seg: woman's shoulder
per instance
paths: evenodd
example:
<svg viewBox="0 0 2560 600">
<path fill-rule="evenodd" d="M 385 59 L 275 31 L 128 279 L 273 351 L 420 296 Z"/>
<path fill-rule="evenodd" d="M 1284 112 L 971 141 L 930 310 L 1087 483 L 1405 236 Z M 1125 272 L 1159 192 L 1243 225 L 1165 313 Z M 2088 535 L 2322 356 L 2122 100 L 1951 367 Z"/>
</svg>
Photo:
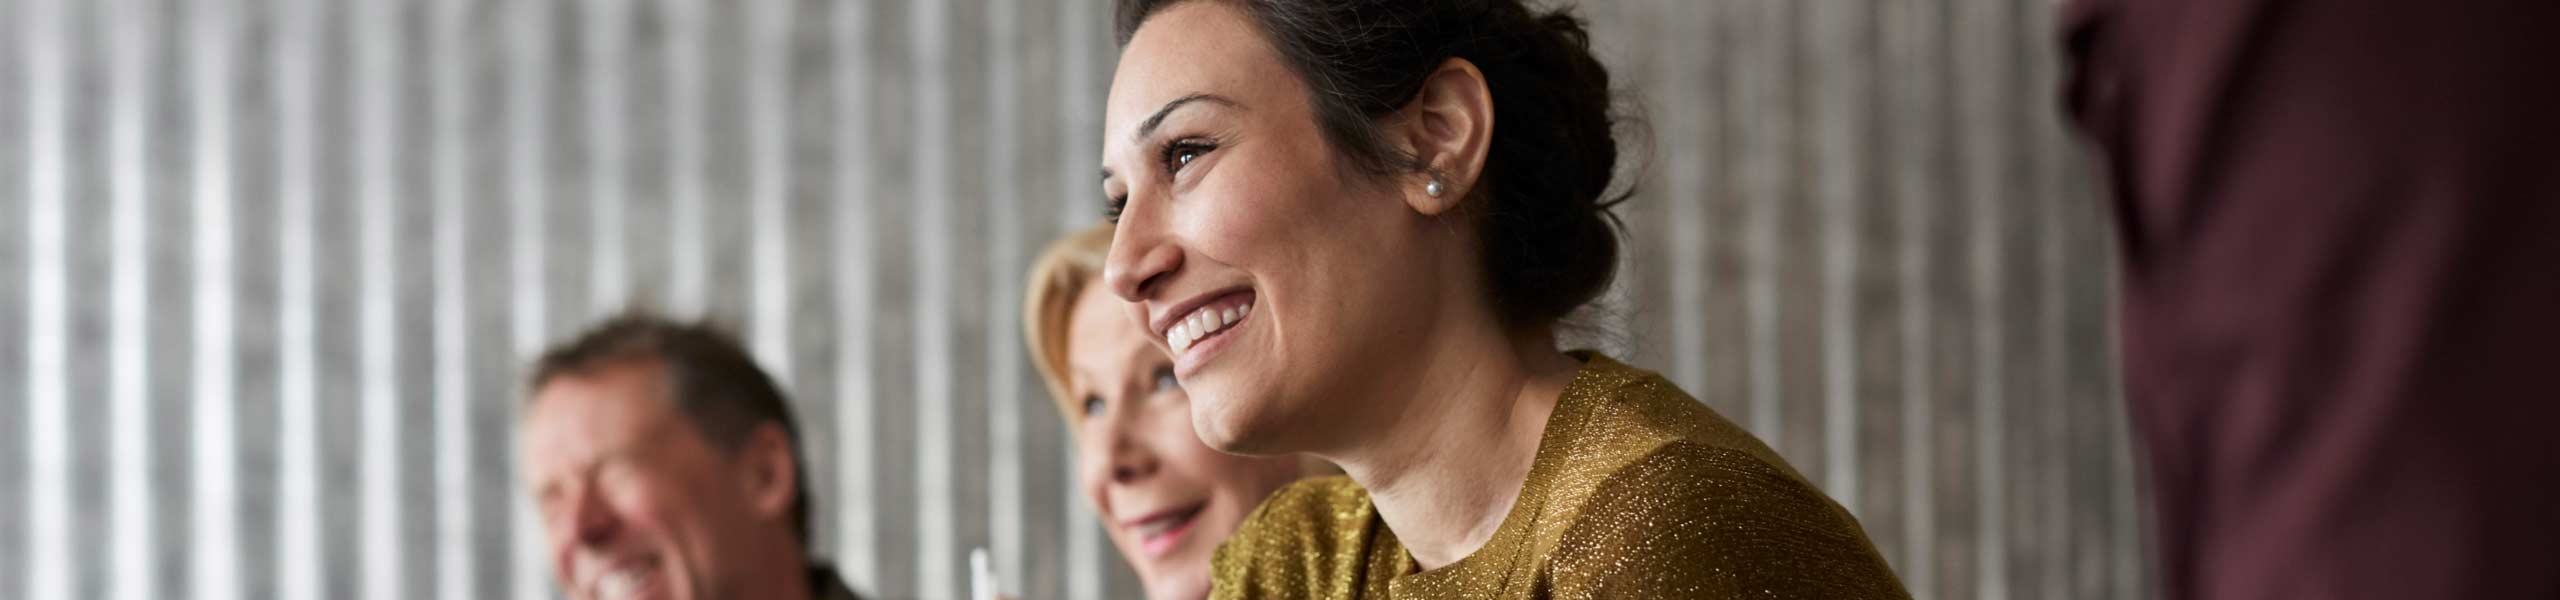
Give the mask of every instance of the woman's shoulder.
<svg viewBox="0 0 2560 600">
<path fill-rule="evenodd" d="M 1597 353 L 1578 353 L 1587 366 L 1566 393 L 1579 422 L 1575 427 L 1592 439 L 1581 444 L 1614 449 L 1615 467 L 1659 453 L 1665 447 L 1683 443 L 1740 452 L 1791 476 L 1798 472 L 1757 437 L 1656 372 L 1621 363 Z"/>
<path fill-rule="evenodd" d="M 1854 518 L 1820 491 L 1785 469 L 1751 452 L 1685 440 L 1666 444 L 1609 476 L 1596 488 L 1558 541 L 1548 567 L 1559 597 L 1605 597 L 1703 594 L 1715 597 L 1763 589 L 1788 597 L 1863 598 L 1907 598 L 1907 594 Z"/>
<path fill-rule="evenodd" d="M 1364 489 L 1344 475 L 1304 479 L 1281 488 L 1264 501 L 1214 553 L 1212 561 L 1212 599 L 1299 597 L 1325 598 L 1346 597 L 1331 593 L 1358 589 L 1367 551 L 1385 531 Z"/>
</svg>

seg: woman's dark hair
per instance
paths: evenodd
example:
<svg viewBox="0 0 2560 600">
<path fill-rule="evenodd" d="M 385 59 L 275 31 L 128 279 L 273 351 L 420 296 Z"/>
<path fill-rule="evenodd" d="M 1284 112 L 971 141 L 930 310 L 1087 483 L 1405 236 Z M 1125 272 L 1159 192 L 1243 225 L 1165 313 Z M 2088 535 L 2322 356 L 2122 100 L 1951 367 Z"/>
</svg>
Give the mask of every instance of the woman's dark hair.
<svg viewBox="0 0 2560 600">
<path fill-rule="evenodd" d="M 1145 21 L 1168 6 L 1188 1 L 1222 1 L 1246 13 L 1310 90 L 1314 117 L 1328 144 L 1369 176 L 1386 176 L 1423 170 L 1419 161 L 1394 149 L 1381 136 L 1377 121 L 1411 103 L 1427 77 L 1449 58 L 1466 59 L 1485 75 L 1496 124 L 1476 194 L 1485 268 L 1495 310 L 1508 327 L 1552 325 L 1602 293 L 1614 276 L 1619 242 L 1612 207 L 1625 196 L 1609 196 L 1618 153 L 1609 74 L 1590 51 L 1585 23 L 1569 10 L 1535 11 L 1516 0 L 1118 0 L 1115 36 L 1124 47 Z"/>
</svg>

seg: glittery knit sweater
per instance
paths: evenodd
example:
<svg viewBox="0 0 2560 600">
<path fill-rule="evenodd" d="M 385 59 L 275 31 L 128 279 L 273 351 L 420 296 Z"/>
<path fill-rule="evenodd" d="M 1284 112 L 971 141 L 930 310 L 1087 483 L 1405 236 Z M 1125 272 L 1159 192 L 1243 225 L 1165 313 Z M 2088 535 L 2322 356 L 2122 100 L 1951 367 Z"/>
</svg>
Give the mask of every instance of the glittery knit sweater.
<svg viewBox="0 0 2560 600">
<path fill-rule="evenodd" d="M 1301 481 L 1277 492 L 1218 550 L 1213 560 L 1213 600 L 1275 599 L 1818 598 L 1905 598 L 1909 597 L 1855 520 L 1758 440 L 1659 376 L 1595 354 L 1575 353 L 1585 363 L 1563 393 L 1546 427 L 1519 497 L 1490 540 L 1468 557 L 1434 570 L 1421 571 L 1377 513 L 1364 488 L 1341 476 Z"/>
</svg>

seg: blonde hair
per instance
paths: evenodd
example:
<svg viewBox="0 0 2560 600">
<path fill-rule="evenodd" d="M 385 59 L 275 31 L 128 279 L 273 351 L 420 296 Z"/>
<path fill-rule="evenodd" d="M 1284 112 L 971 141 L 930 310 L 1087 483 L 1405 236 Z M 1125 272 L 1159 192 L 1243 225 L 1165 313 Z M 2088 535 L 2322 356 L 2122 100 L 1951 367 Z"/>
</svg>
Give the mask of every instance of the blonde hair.
<svg viewBox="0 0 2560 600">
<path fill-rule="evenodd" d="M 1070 319 L 1075 305 L 1087 288 L 1100 280 L 1112 240 L 1113 226 L 1107 223 L 1077 231 L 1052 242 L 1035 262 L 1029 274 L 1023 310 L 1024 338 L 1028 349 L 1068 428 L 1080 427 L 1084 412 L 1072 394 L 1066 366 Z M 1302 455 L 1297 459 L 1303 477 L 1341 474 L 1339 468 L 1319 458 Z"/>
<path fill-rule="evenodd" d="M 1064 419 L 1072 426 L 1080 422 L 1082 415 L 1072 398 L 1066 363 L 1070 318 L 1075 304 L 1089 285 L 1093 285 L 1101 278 L 1114 229 L 1106 223 L 1072 233 L 1053 242 L 1036 261 L 1029 275 L 1023 311 L 1024 338 L 1029 351 Z"/>
</svg>

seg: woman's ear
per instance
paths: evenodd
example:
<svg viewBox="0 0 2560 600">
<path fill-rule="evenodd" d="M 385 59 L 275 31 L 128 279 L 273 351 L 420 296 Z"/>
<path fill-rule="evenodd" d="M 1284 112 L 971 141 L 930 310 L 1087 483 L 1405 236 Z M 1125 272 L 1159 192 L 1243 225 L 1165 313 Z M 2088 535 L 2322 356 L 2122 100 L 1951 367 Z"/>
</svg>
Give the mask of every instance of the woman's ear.
<svg viewBox="0 0 2560 600">
<path fill-rule="evenodd" d="M 758 515 L 778 521 L 787 521 L 800 485 L 788 434 L 777 424 L 769 422 L 756 427 L 740 449 L 738 461 L 749 505 Z"/>
<path fill-rule="evenodd" d="M 1482 73 L 1466 59 L 1452 58 L 1441 63 L 1425 79 L 1414 100 L 1403 111 L 1401 138 L 1425 171 L 1405 177 L 1405 198 L 1414 209 L 1426 215 L 1442 215 L 1460 205 L 1471 193 L 1483 170 L 1494 126 L 1494 113 L 1489 90 Z"/>
</svg>

